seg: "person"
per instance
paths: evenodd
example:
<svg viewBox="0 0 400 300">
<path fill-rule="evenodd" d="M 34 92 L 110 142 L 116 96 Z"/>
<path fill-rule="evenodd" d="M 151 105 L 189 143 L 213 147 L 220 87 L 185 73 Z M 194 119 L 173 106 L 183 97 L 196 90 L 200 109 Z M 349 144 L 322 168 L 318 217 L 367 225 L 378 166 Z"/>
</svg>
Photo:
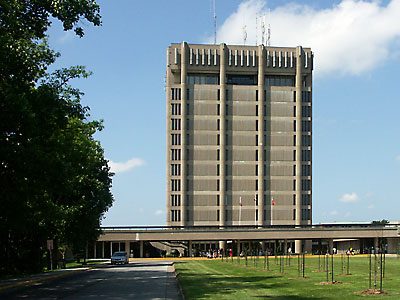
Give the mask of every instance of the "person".
<svg viewBox="0 0 400 300">
<path fill-rule="evenodd" d="M 292 254 L 292 250 L 290 246 L 288 249 L 288 254 L 291 255 Z"/>
<path fill-rule="evenodd" d="M 233 255 L 233 251 L 231 247 L 229 250 L 229 256 L 232 257 Z"/>
</svg>

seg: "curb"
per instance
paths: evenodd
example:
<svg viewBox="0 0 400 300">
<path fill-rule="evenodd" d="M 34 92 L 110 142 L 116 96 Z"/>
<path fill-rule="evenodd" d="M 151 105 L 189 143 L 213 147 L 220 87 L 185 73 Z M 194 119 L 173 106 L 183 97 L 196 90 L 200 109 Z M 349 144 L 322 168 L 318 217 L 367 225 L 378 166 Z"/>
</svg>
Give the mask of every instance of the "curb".
<svg viewBox="0 0 400 300">
<path fill-rule="evenodd" d="M 172 262 L 173 271 L 176 279 L 177 284 L 179 291 L 180 294 L 183 300 L 185 300 L 185 296 L 181 285 L 179 279 L 179 274 L 176 273 L 175 264 L 175 262 Z"/>
</svg>

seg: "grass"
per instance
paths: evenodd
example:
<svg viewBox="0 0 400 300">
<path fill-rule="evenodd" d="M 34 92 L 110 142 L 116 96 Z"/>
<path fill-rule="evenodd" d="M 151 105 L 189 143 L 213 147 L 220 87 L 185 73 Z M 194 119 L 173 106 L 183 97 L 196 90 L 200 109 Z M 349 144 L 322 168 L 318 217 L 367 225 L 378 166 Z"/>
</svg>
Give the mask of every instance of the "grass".
<svg viewBox="0 0 400 300">
<path fill-rule="evenodd" d="M 294 300 L 307 299 L 400 299 L 400 259 L 393 257 L 386 257 L 385 272 L 385 277 L 383 281 L 384 294 L 378 295 L 367 295 L 362 293 L 369 289 L 369 256 L 356 256 L 350 257 L 349 276 L 347 270 L 347 257 L 344 257 L 342 270 L 342 261 L 340 255 L 335 255 L 334 260 L 334 285 L 331 281 L 331 272 L 328 273 L 328 282 L 323 266 L 325 257 L 311 256 L 305 257 L 305 279 L 298 269 L 298 258 L 290 258 L 290 267 L 288 259 L 283 260 L 283 274 L 279 258 L 269 257 L 269 271 L 264 265 L 265 261 L 263 257 L 256 259 L 249 257 L 246 266 L 245 259 L 221 260 L 222 259 L 185 261 L 175 263 L 176 272 L 186 299 L 290 299 Z M 379 289 L 379 263 L 377 265 L 377 289 Z M 372 273 L 372 288 L 374 288 L 374 277 Z M 331 269 L 331 262 L 329 258 L 329 269 Z"/>
</svg>

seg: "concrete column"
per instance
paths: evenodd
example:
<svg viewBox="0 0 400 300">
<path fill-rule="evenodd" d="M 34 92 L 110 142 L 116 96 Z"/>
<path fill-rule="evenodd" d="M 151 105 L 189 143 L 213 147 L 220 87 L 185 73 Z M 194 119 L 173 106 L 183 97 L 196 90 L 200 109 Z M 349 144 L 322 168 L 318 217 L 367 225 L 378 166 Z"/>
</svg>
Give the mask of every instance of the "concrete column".
<svg viewBox="0 0 400 300">
<path fill-rule="evenodd" d="M 97 258 L 97 252 L 96 254 L 97 250 L 96 248 L 97 242 L 94 242 L 94 256 L 92 257 Z"/>
<path fill-rule="evenodd" d="M 379 239 L 380 238 L 376 237 L 374 239 L 374 250 L 376 251 L 379 247 Z"/>
<path fill-rule="evenodd" d="M 188 241 L 188 257 L 192 257 L 192 241 Z"/>
<path fill-rule="evenodd" d="M 287 245 L 287 241 L 285 238 L 284 243 L 284 253 L 286 256 L 288 247 Z"/>
<path fill-rule="evenodd" d="M 113 252 L 113 248 L 112 245 L 113 247 L 113 242 L 110 242 L 110 258 L 112 256 Z"/>
<path fill-rule="evenodd" d="M 187 58 L 188 46 L 186 42 L 181 43 L 181 226 L 185 226 L 187 218 L 186 213 L 187 209 L 186 188 L 186 178 L 187 180 L 186 171 L 186 119 L 187 111 L 186 113 L 187 97 L 187 92 L 186 94 L 187 86 L 187 68 L 186 66 L 187 62 Z"/>
<path fill-rule="evenodd" d="M 295 253 L 302 253 L 303 249 L 302 248 L 302 240 L 295 240 Z"/>
<path fill-rule="evenodd" d="M 296 91 L 296 97 L 295 101 L 296 109 L 296 128 L 295 132 L 296 136 L 296 159 L 295 164 L 296 174 L 295 178 L 296 182 L 295 188 L 296 202 L 295 209 L 296 207 L 296 216 L 295 225 L 302 225 L 301 214 L 301 181 L 302 143 L 302 124 L 301 120 L 302 112 L 302 68 L 303 64 L 302 59 L 303 51 L 301 46 L 296 47 L 296 83 L 295 87 Z M 302 253 L 301 241 L 297 240 L 295 242 L 295 253 Z"/>
<path fill-rule="evenodd" d="M 103 240 L 102 245 L 102 258 L 105 258 L 105 243 Z"/>
<path fill-rule="evenodd" d="M 144 243 L 143 241 L 139 241 L 140 251 L 139 257 L 142 258 L 144 257 Z"/>
<path fill-rule="evenodd" d="M 220 52 L 220 86 L 219 84 L 220 92 L 220 131 L 220 147 L 219 145 L 220 153 L 220 159 L 219 163 L 220 167 L 220 173 L 219 178 L 220 184 L 220 188 L 219 192 L 220 198 L 219 208 L 220 212 L 220 219 L 219 223 L 222 228 L 225 224 L 226 214 L 226 188 L 225 184 L 226 176 L 226 172 L 225 168 L 226 162 L 225 152 L 226 148 L 226 99 L 226 45 L 222 43 L 219 50 Z"/>
<path fill-rule="evenodd" d="M 226 250 L 227 244 L 226 246 L 226 241 L 219 241 L 219 249 L 222 249 Z"/>
<path fill-rule="evenodd" d="M 264 210 L 266 208 L 264 196 L 264 173 L 263 175 L 265 158 L 264 155 L 264 145 L 266 144 L 264 140 L 264 114 L 265 114 L 264 110 L 265 86 L 264 88 L 265 76 L 265 62 L 266 52 L 263 44 L 258 47 L 258 103 L 257 101 L 258 109 L 258 143 L 257 147 L 258 151 L 258 190 L 257 194 L 258 198 L 258 220 L 257 224 L 260 226 L 265 225 L 265 221 Z"/>
<path fill-rule="evenodd" d="M 127 253 L 129 258 L 130 256 L 130 241 L 125 241 L 125 250 Z"/>
<path fill-rule="evenodd" d="M 237 256 L 239 256 L 241 251 L 241 241 L 239 240 L 237 240 Z"/>
<path fill-rule="evenodd" d="M 333 254 L 333 239 L 329 239 L 328 242 L 328 253 Z"/>
</svg>

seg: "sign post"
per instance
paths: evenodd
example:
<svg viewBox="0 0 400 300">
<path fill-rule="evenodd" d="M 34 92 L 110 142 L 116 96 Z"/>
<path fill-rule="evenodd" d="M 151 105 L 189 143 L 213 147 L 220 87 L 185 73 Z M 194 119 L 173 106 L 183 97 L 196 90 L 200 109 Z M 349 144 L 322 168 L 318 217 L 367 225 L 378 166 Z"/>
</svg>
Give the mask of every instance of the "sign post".
<svg viewBox="0 0 400 300">
<path fill-rule="evenodd" d="M 47 240 L 47 249 L 49 250 L 50 258 L 50 270 L 53 270 L 53 266 L 52 251 L 54 247 L 53 246 L 53 240 Z"/>
</svg>

